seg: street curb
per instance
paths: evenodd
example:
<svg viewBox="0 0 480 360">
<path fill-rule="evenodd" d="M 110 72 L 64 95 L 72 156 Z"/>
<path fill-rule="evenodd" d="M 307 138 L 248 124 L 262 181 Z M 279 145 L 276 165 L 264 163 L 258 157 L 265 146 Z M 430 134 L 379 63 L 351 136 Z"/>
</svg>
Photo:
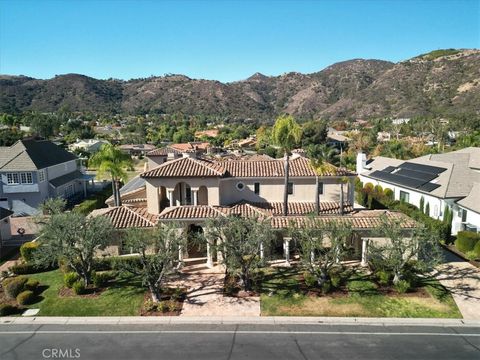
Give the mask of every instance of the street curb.
<svg viewBox="0 0 480 360">
<path fill-rule="evenodd" d="M 447 327 L 451 326 L 458 327 L 480 327 L 480 320 L 453 319 L 433 318 L 362 318 L 340 317 L 224 317 L 220 316 L 204 317 L 143 317 L 124 317 L 0 317 L 0 325 L 30 325 L 34 324 L 79 325 L 128 325 L 133 324 L 170 325 L 193 324 L 222 325 L 230 324 L 261 325 L 357 325 L 382 326 L 430 326 Z"/>
</svg>

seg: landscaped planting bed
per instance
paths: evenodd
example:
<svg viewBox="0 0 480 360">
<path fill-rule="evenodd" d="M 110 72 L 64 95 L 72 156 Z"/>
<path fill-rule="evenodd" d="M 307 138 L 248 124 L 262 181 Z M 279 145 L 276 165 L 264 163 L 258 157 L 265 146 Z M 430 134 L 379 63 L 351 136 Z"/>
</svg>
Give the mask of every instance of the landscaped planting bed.
<svg viewBox="0 0 480 360">
<path fill-rule="evenodd" d="M 461 315 L 453 299 L 446 289 L 433 279 L 422 279 L 418 286 L 404 293 L 400 293 L 390 286 L 381 286 L 374 277 L 360 271 L 354 271 L 346 280 L 344 285 L 325 293 L 314 287 L 307 286 L 300 269 L 292 268 L 269 269 L 266 273 L 261 290 L 261 313 L 265 316 L 341 316 L 364 317 L 416 317 L 461 318 Z"/>
</svg>

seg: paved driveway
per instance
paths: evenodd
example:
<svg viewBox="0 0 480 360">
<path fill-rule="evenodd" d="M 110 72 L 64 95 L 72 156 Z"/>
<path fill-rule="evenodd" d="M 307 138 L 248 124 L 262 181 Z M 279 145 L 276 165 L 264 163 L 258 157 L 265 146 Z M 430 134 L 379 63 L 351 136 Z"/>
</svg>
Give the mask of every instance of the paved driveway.
<svg viewBox="0 0 480 360">
<path fill-rule="evenodd" d="M 480 270 L 474 266 L 453 254 L 445 250 L 446 262 L 438 267 L 437 277 L 442 284 L 450 290 L 455 301 L 464 319 L 473 320 L 480 320 Z"/>
<path fill-rule="evenodd" d="M 184 303 L 180 316 L 260 316 L 260 301 L 259 297 L 240 298 L 226 297 L 223 296 L 223 286 L 225 275 L 220 268 L 210 270 L 204 272 L 200 271 L 193 273 L 184 273 L 168 284 L 171 286 L 186 287 L 188 290 L 187 297 Z"/>
</svg>

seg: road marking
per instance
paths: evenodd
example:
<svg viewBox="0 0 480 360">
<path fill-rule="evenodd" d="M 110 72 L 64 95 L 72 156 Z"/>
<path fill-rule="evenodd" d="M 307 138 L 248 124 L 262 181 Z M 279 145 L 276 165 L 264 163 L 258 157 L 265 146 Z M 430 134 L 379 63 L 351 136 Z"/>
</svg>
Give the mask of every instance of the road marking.
<svg viewBox="0 0 480 360">
<path fill-rule="evenodd" d="M 237 331 L 233 330 L 124 330 L 113 331 L 107 330 L 67 330 L 63 331 L 57 330 L 30 330 L 28 331 L 0 331 L 0 335 L 42 334 L 248 334 L 256 335 L 260 334 L 275 335 L 275 334 L 294 335 L 362 335 L 385 336 L 436 336 L 469 337 L 480 337 L 480 334 L 470 333 L 439 333 L 417 332 L 413 333 L 391 332 L 359 332 L 337 331 L 257 331 L 241 330 Z"/>
</svg>

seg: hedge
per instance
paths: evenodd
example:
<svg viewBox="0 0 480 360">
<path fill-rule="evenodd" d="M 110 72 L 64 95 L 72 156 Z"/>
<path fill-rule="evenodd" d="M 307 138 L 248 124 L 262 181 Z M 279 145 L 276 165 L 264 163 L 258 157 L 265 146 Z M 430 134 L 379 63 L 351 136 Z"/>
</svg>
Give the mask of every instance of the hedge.
<svg viewBox="0 0 480 360">
<path fill-rule="evenodd" d="M 119 270 L 121 270 L 124 266 L 128 266 L 141 267 L 141 262 L 139 256 L 131 255 L 133 256 L 115 256 L 95 259 L 93 265 L 93 269 L 96 271 Z"/>
<path fill-rule="evenodd" d="M 112 190 L 110 186 L 107 186 L 103 191 L 91 195 L 86 199 L 75 207 L 72 211 L 87 215 L 92 211 L 99 208 L 105 207 L 105 202 L 112 194 Z"/>
<path fill-rule="evenodd" d="M 18 264 L 11 267 L 10 266 L 10 271 L 16 275 L 20 275 L 31 274 L 48 271 L 53 270 L 58 268 L 58 266 L 52 266 L 51 264 L 41 265 L 34 264 L 28 263 L 21 263 L 23 264 Z"/>
<path fill-rule="evenodd" d="M 5 279 L 2 284 L 6 296 L 11 299 L 16 299 L 16 298 L 25 288 L 25 286 L 26 282 L 27 284 L 28 278 L 23 276 L 17 276 L 19 277 L 14 277 Z"/>
<path fill-rule="evenodd" d="M 17 295 L 16 299 L 18 304 L 21 305 L 27 305 L 33 303 L 35 299 L 35 295 L 33 291 L 29 290 L 26 290 Z"/>
<path fill-rule="evenodd" d="M 475 246 L 473 250 L 478 260 L 479 257 L 480 259 L 480 241 L 478 241 Z"/>
<path fill-rule="evenodd" d="M 34 258 L 34 255 L 37 250 L 39 246 L 39 242 L 27 242 L 23 244 L 22 244 L 20 248 L 20 253 L 24 261 L 28 263 L 33 262 Z"/>
<path fill-rule="evenodd" d="M 477 246 L 476 245 L 480 240 L 480 234 L 474 233 L 476 232 L 465 231 L 461 231 L 457 233 L 457 238 L 455 242 L 455 247 L 460 251 L 464 253 L 466 253 L 473 250 Z"/>
</svg>

